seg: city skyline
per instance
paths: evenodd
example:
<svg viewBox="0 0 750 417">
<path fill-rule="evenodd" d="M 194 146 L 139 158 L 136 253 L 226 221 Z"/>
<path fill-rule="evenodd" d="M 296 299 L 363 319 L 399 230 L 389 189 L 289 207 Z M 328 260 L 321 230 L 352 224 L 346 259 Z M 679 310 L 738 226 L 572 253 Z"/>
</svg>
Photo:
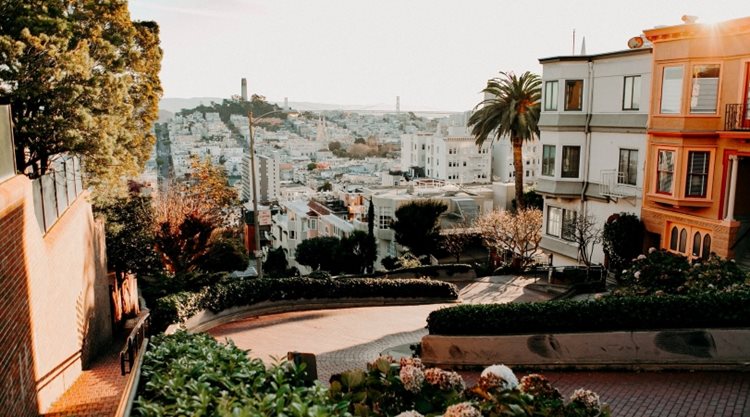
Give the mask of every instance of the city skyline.
<svg viewBox="0 0 750 417">
<path fill-rule="evenodd" d="M 210 3 L 193 0 L 134 0 L 129 4 L 133 19 L 159 22 L 164 56 L 161 75 L 165 98 L 225 97 L 240 93 L 240 78 L 247 78 L 249 92 L 263 95 L 272 101 L 310 102 L 360 106 L 373 109 L 395 109 L 396 96 L 401 96 L 401 110 L 467 111 L 482 99 L 480 92 L 487 79 L 497 75 L 499 71 L 540 72 L 539 58 L 572 54 L 574 29 L 576 33 L 575 54 L 580 53 L 582 38 L 586 38 L 586 52 L 590 54 L 625 49 L 627 40 L 654 26 L 680 24 L 681 15 L 697 15 L 700 23 L 708 23 L 750 14 L 750 4 L 736 0 L 722 3 L 723 7 L 699 0 L 654 2 L 632 1 L 625 7 L 605 2 L 581 1 L 572 6 L 566 2 L 538 1 L 531 10 L 523 3 L 506 3 L 484 0 L 469 3 L 414 1 L 353 2 L 334 0 L 327 1 L 277 2 L 262 0 L 224 0 Z"/>
</svg>

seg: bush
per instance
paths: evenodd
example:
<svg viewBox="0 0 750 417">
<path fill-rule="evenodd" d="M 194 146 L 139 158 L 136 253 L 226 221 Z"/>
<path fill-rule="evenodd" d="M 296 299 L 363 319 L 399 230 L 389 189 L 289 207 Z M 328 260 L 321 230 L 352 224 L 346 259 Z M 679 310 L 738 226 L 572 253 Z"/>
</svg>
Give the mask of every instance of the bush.
<svg viewBox="0 0 750 417">
<path fill-rule="evenodd" d="M 602 231 L 602 240 L 603 250 L 608 258 L 608 268 L 613 271 L 618 277 L 623 269 L 625 269 L 630 261 L 641 253 L 643 249 L 643 242 L 645 230 L 644 225 L 637 215 L 623 212 L 614 214 L 607 220 Z"/>
<path fill-rule="evenodd" d="M 421 297 L 443 299 L 458 299 L 458 294 L 455 285 L 446 282 L 417 279 L 350 278 L 330 279 L 304 278 L 295 278 L 229 280 L 207 287 L 195 292 L 182 292 L 157 299 L 151 312 L 155 328 L 163 328 L 173 323 L 181 322 L 198 312 L 205 309 L 217 312 L 233 307 L 251 305 L 266 301 L 313 299 L 318 297 L 333 298 L 368 298 L 373 297 L 396 298 L 414 298 Z"/>
<path fill-rule="evenodd" d="M 748 275 L 731 260 L 725 260 L 713 254 L 704 262 L 691 265 L 685 257 L 662 250 L 650 249 L 648 255 L 641 255 L 632 261 L 630 267 L 623 271 L 621 278 L 622 288 L 618 289 L 618 293 L 629 294 L 656 294 L 667 293 L 674 294 L 697 293 L 709 291 L 724 291 L 748 286 Z"/>
<path fill-rule="evenodd" d="M 330 400 L 325 389 L 318 383 L 307 387 L 303 382 L 303 368 L 285 364 L 266 368 L 261 360 L 248 358 L 246 353 L 229 342 L 224 346 L 208 335 L 179 332 L 170 336 L 161 335 L 153 337 L 145 354 L 138 397 L 134 404 L 133 416 L 244 415 L 263 416 L 277 415 L 282 409 L 290 416 L 326 415 L 336 416 L 346 415 L 346 404 L 336 403 Z"/>
<path fill-rule="evenodd" d="M 690 328 L 742 327 L 750 326 L 750 291 L 704 293 L 697 295 L 629 296 L 612 296 L 594 300 L 581 301 L 565 300 L 536 303 L 472 305 L 461 305 L 433 311 L 427 319 L 430 334 L 447 335 L 493 335 L 646 330 Z"/>
</svg>

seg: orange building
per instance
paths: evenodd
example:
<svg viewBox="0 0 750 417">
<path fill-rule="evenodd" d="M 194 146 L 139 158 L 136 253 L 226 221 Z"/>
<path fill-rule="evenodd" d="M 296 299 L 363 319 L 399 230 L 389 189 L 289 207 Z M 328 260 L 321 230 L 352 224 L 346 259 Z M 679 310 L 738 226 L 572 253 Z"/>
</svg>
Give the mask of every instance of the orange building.
<svg viewBox="0 0 750 417">
<path fill-rule="evenodd" d="M 733 257 L 741 261 L 750 260 L 750 123 L 750 17 L 732 20 L 716 24 L 696 24 L 687 16 L 685 24 L 643 31 L 653 45 L 653 78 L 648 131 L 648 150 L 646 159 L 642 217 L 648 231 L 651 245 L 685 255 L 692 259 L 705 258 L 712 252 L 724 257 Z"/>
</svg>

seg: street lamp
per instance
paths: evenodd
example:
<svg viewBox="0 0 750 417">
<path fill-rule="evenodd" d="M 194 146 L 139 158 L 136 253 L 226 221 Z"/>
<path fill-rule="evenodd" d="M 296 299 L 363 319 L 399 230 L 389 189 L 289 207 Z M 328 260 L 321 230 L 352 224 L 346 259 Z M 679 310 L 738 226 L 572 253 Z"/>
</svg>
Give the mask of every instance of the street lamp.
<svg viewBox="0 0 750 417">
<path fill-rule="evenodd" d="M 255 245 L 256 249 L 255 253 L 257 274 L 258 279 L 263 278 L 262 263 L 262 252 L 260 242 L 259 217 L 256 181 L 255 156 L 254 144 L 255 144 L 253 124 L 253 120 L 260 120 L 270 115 L 283 112 L 283 110 L 276 110 L 265 113 L 254 119 L 252 110 L 248 111 L 249 131 L 249 145 L 252 180 L 251 178 L 252 191 L 253 213 Z"/>
</svg>

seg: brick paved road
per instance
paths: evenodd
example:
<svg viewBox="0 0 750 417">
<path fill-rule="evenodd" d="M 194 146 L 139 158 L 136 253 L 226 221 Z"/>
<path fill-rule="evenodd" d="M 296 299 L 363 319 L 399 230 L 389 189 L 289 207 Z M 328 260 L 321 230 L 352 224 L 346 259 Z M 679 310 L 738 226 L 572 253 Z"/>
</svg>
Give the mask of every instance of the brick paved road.
<svg viewBox="0 0 750 417">
<path fill-rule="evenodd" d="M 445 305 L 355 308 L 281 314 L 240 320 L 217 327 L 208 332 L 218 339 L 231 338 L 240 348 L 252 350 L 251 355 L 270 361 L 270 356 L 284 357 L 287 351 L 310 352 L 316 354 L 320 381 L 327 381 L 331 374 L 353 368 L 361 368 L 383 351 L 391 347 L 417 342 L 426 333 L 425 320 L 429 312 Z M 599 393 L 603 401 L 609 403 L 616 417 L 683 416 L 750 416 L 750 373 L 725 372 L 543 372 L 568 397 L 575 389 L 583 387 Z M 543 295 L 522 289 L 529 281 L 494 277 L 464 286 L 460 292 L 465 303 L 482 303 L 543 300 Z M 476 373 L 466 372 L 467 381 L 476 378 Z"/>
</svg>

